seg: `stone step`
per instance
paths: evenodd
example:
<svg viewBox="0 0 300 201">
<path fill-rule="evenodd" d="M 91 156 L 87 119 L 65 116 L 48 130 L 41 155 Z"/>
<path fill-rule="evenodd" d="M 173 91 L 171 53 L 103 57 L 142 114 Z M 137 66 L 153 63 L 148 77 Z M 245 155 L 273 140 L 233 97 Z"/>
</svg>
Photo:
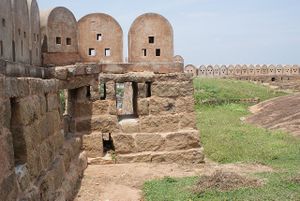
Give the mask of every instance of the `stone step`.
<svg viewBox="0 0 300 201">
<path fill-rule="evenodd" d="M 125 163 L 138 163 L 142 162 L 151 163 L 160 163 L 164 162 L 169 163 L 190 164 L 195 164 L 204 163 L 204 159 L 205 159 L 203 151 L 203 148 L 197 148 L 195 149 L 183 150 L 177 151 L 173 151 L 151 152 L 143 152 L 131 154 L 124 154 L 116 155 L 116 163 L 120 164 Z"/>
<path fill-rule="evenodd" d="M 112 154 L 108 153 L 103 157 L 91 158 L 88 159 L 88 165 L 104 165 L 115 164 L 116 162 L 113 158 Z"/>
</svg>

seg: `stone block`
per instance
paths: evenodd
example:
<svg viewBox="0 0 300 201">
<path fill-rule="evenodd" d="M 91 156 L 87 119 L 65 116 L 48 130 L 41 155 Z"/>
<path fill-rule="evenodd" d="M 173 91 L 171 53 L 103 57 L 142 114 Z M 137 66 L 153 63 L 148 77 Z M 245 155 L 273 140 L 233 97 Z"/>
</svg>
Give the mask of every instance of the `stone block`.
<svg viewBox="0 0 300 201">
<path fill-rule="evenodd" d="M 176 113 L 190 113 L 195 111 L 195 101 L 193 96 L 188 96 L 184 97 L 180 97 L 176 99 Z"/>
<path fill-rule="evenodd" d="M 193 96 L 194 90 L 192 81 L 188 81 L 190 82 L 156 82 L 152 83 L 152 96 L 165 97 L 176 97 Z"/>
<path fill-rule="evenodd" d="M 8 174 L 2 178 L 1 177 L 2 181 L 0 181 L 0 196 L 1 200 L 6 201 L 13 201 L 17 200 L 18 191 L 17 186 L 17 182 L 16 177 L 14 172 L 13 172 L 9 174 Z"/>
<path fill-rule="evenodd" d="M 11 123 L 14 125 L 15 124 L 19 125 L 23 125 L 25 126 L 31 124 L 42 114 L 41 109 L 41 108 L 38 96 L 30 96 L 28 97 L 22 98 L 18 99 L 20 98 L 15 99 L 15 100 L 12 105 L 12 119 L 15 120 Z"/>
<path fill-rule="evenodd" d="M 165 138 L 165 142 L 161 150 L 170 151 L 182 150 L 186 150 L 196 148 L 200 148 L 200 142 L 199 137 L 200 139 L 199 132 L 196 130 L 189 130 L 185 131 L 182 131 L 168 134 Z"/>
<path fill-rule="evenodd" d="M 10 128 L 11 124 L 10 126 L 11 116 L 11 109 L 10 100 L 8 99 L 1 99 L 0 97 L 0 127 L 2 128 L 6 127 L 4 128 Z M 1 131 L 0 134 L 1 136 Z"/>
<path fill-rule="evenodd" d="M 175 100 L 171 98 L 166 98 L 152 97 L 149 101 L 149 110 L 151 115 L 162 115 L 171 114 L 175 114 L 176 108 L 175 104 Z"/>
<path fill-rule="evenodd" d="M 143 99 L 138 99 L 138 115 L 145 116 L 149 115 L 149 100 L 145 98 L 141 98 Z"/>
<path fill-rule="evenodd" d="M 114 100 L 116 99 L 115 82 L 113 81 L 110 81 L 106 82 L 106 96 L 107 100 Z"/>
<path fill-rule="evenodd" d="M 111 102 L 110 100 L 109 109 L 109 114 L 112 115 L 117 115 L 117 110 L 116 101 L 112 100 Z"/>
<path fill-rule="evenodd" d="M 180 114 L 180 121 L 179 126 L 180 124 L 180 129 L 186 129 L 188 128 L 193 129 L 197 129 L 196 115 L 195 112 L 191 112 L 193 113 L 184 113 Z"/>
<path fill-rule="evenodd" d="M 150 115 L 152 116 L 141 117 L 140 120 L 140 127 L 141 131 L 146 132 L 152 133 L 155 132 L 170 132 L 177 131 L 179 128 L 179 116 L 177 115 L 168 115 L 154 116 Z"/>
<path fill-rule="evenodd" d="M 118 123 L 118 119 L 117 116 L 105 115 L 97 116 L 92 118 L 92 119 L 87 118 L 87 119 L 80 120 L 76 122 L 76 128 L 77 132 L 88 132 L 92 131 L 106 133 L 111 133 L 118 132 L 120 128 Z"/>
<path fill-rule="evenodd" d="M 35 180 L 40 174 L 43 168 L 40 160 L 40 150 L 41 149 L 37 148 L 36 149 L 28 153 L 27 154 L 27 167 L 30 174 L 30 177 L 31 181 Z"/>
<path fill-rule="evenodd" d="M 161 135 L 157 134 L 137 134 L 135 138 L 137 149 L 138 152 L 151 151 L 156 151 L 161 149 L 165 142 L 165 140 Z"/>
<path fill-rule="evenodd" d="M 40 146 L 39 153 L 42 169 L 46 169 L 45 170 L 49 168 L 51 164 L 54 157 L 54 153 L 51 147 L 51 142 L 48 140 L 44 141 Z"/>
<path fill-rule="evenodd" d="M 121 127 L 122 132 L 125 133 L 139 133 L 140 131 L 140 127 L 139 120 L 135 119 L 128 119 L 126 120 L 120 121 L 119 123 Z"/>
<path fill-rule="evenodd" d="M 3 177 L 4 179 L 13 168 L 14 166 L 14 158 L 13 143 L 11 135 L 8 131 L 7 129 L 1 136 L 0 134 L 0 162 L 1 160 L 0 167 L 0 183 Z"/>
<path fill-rule="evenodd" d="M 46 97 L 47 99 L 47 111 L 50 112 L 56 110 L 58 110 L 60 107 L 60 101 L 59 97 L 57 93 L 49 93 L 49 95 L 48 93 Z"/>
<path fill-rule="evenodd" d="M 117 135 L 112 135 L 115 151 L 118 154 L 123 154 L 134 153 L 136 150 L 135 144 L 135 140 L 133 136 L 129 135 L 119 134 L 115 134 Z"/>
<path fill-rule="evenodd" d="M 93 101 L 92 108 L 92 114 L 95 115 L 103 115 L 108 114 L 108 109 L 110 109 L 110 101 L 104 100 L 99 100 L 94 102 Z"/>
<path fill-rule="evenodd" d="M 24 97 L 29 95 L 29 85 L 26 78 L 6 78 L 5 81 L 5 85 L 4 83 L 5 89 L 5 96 L 8 97 Z"/>
<path fill-rule="evenodd" d="M 48 132 L 48 136 L 52 135 L 56 133 L 57 133 L 63 129 L 63 123 L 59 112 L 57 111 L 51 111 L 53 112 L 49 112 L 46 114 L 47 122 L 48 122 L 47 126 Z"/>
<path fill-rule="evenodd" d="M 151 159 L 152 162 L 155 163 L 160 163 L 164 162 L 169 163 L 188 164 L 195 164 L 204 163 L 204 154 L 202 149 L 190 149 L 192 150 L 182 151 L 165 152 L 161 153 L 153 153 Z"/>
<path fill-rule="evenodd" d="M 83 144 L 82 148 L 86 151 L 87 155 L 92 158 L 103 157 L 104 150 L 103 149 L 103 143 L 102 134 L 100 133 L 93 133 L 95 134 L 87 135 L 83 136 Z"/>
</svg>

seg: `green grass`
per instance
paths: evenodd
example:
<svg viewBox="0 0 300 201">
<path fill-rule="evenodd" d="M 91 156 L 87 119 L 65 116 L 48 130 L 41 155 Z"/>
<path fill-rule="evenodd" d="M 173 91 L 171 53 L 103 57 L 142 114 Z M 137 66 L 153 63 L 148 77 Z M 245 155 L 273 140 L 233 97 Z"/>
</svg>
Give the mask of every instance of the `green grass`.
<svg viewBox="0 0 300 201">
<path fill-rule="evenodd" d="M 247 104 L 233 103 L 228 104 L 210 105 L 196 105 L 198 126 L 201 131 L 201 140 L 205 151 L 206 157 L 220 163 L 259 163 L 268 165 L 274 168 L 275 172 L 255 175 L 267 181 L 265 186 L 258 188 L 250 188 L 240 189 L 228 192 L 219 192 L 215 190 L 211 190 L 199 195 L 192 193 L 190 189 L 199 178 L 195 177 L 190 178 L 174 179 L 166 178 L 162 180 L 158 180 L 146 182 L 144 186 L 144 192 L 146 201 L 158 201 L 221 200 L 300 200 L 300 185 L 289 181 L 294 177 L 300 174 L 300 140 L 280 131 L 271 131 L 243 123 L 240 118 L 249 115 Z M 263 86 L 241 81 L 208 79 L 196 79 L 194 83 L 196 89 L 195 96 L 199 104 L 202 100 L 211 99 L 220 100 L 257 97 L 262 100 L 266 100 L 277 96 L 284 95 Z"/>
<path fill-rule="evenodd" d="M 275 91 L 265 86 L 259 85 L 254 84 L 249 82 L 225 79 L 213 79 L 206 78 L 202 79 L 194 79 L 195 94 L 195 98 L 197 103 L 202 103 L 200 102 L 208 99 L 212 99 L 221 101 L 241 99 L 252 98 L 260 98 L 262 101 L 285 94 L 282 92 Z"/>
</svg>

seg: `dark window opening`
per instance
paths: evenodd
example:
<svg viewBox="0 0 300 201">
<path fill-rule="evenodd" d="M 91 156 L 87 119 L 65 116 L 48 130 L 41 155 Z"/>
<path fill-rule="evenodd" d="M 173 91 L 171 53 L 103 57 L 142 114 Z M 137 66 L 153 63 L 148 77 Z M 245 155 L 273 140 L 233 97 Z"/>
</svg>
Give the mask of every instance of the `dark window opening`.
<svg viewBox="0 0 300 201">
<path fill-rule="evenodd" d="M 106 100 L 106 84 L 104 83 L 100 83 L 99 88 L 100 96 L 100 100 Z"/>
<path fill-rule="evenodd" d="M 12 52 L 13 62 L 17 61 L 16 60 L 15 46 L 15 41 L 12 41 Z"/>
<path fill-rule="evenodd" d="M 161 56 L 161 50 L 160 49 L 156 49 L 156 56 Z"/>
<path fill-rule="evenodd" d="M 276 81 L 276 78 L 274 76 L 271 80 L 272 82 Z"/>
<path fill-rule="evenodd" d="M 96 50 L 93 48 L 89 48 L 88 55 L 91 56 L 96 56 Z"/>
<path fill-rule="evenodd" d="M 39 52 L 38 54 L 39 51 L 37 47 L 36 50 L 36 55 L 38 58 Z"/>
<path fill-rule="evenodd" d="M 10 99 L 11 109 L 11 114 L 10 129 L 12 134 L 13 140 L 14 159 L 15 165 L 16 166 L 25 164 L 27 161 L 27 152 L 26 143 L 24 135 L 24 131 L 22 125 L 21 127 L 18 121 L 17 122 L 18 116 L 18 104 L 16 98 L 12 98 Z"/>
<path fill-rule="evenodd" d="M 39 41 L 39 34 L 37 34 L 37 41 Z"/>
<path fill-rule="evenodd" d="M 150 82 L 146 82 L 146 97 L 148 97 L 146 98 L 151 97 L 152 93 L 151 92 L 151 87 L 152 83 Z"/>
<path fill-rule="evenodd" d="M 0 44 L 0 56 L 2 57 L 4 54 L 3 41 L 1 39 Z"/>
<path fill-rule="evenodd" d="M 21 56 L 23 56 L 23 40 L 21 40 Z"/>
<path fill-rule="evenodd" d="M 103 148 L 104 154 L 111 153 L 109 152 L 114 152 L 115 150 L 115 149 L 112 137 L 111 138 L 111 133 L 106 134 L 104 133 L 102 137 L 103 141 Z"/>
<path fill-rule="evenodd" d="M 110 48 L 105 48 L 105 56 L 107 57 L 111 56 L 111 52 Z"/>
<path fill-rule="evenodd" d="M 5 27 L 6 26 L 6 22 L 5 18 L 2 18 L 2 26 Z"/>
<path fill-rule="evenodd" d="M 155 37 L 153 36 L 149 36 L 148 39 L 150 44 L 154 44 L 155 42 Z"/>
<path fill-rule="evenodd" d="M 24 32 L 24 38 L 26 38 L 26 32 Z"/>
<path fill-rule="evenodd" d="M 143 56 L 147 56 L 147 49 L 142 49 L 143 55 Z"/>
<path fill-rule="evenodd" d="M 61 37 L 56 37 L 56 43 L 57 45 L 61 45 Z"/>
<path fill-rule="evenodd" d="M 102 34 L 97 34 L 96 40 L 98 41 L 102 41 Z"/>
<path fill-rule="evenodd" d="M 138 100 L 138 83 L 134 82 L 128 82 L 124 83 L 116 83 L 116 99 L 117 111 L 119 118 L 120 121 L 124 119 L 138 118 L 137 106 Z"/>
<path fill-rule="evenodd" d="M 87 86 L 86 98 L 87 97 L 89 100 L 91 97 L 91 86 Z"/>
<path fill-rule="evenodd" d="M 21 34 L 21 29 L 18 29 L 18 33 L 20 37 Z"/>
<path fill-rule="evenodd" d="M 66 45 L 71 45 L 72 43 L 72 42 L 71 38 L 66 38 Z"/>
<path fill-rule="evenodd" d="M 38 41 L 37 40 L 37 38 L 35 33 L 33 34 L 34 42 Z"/>
</svg>

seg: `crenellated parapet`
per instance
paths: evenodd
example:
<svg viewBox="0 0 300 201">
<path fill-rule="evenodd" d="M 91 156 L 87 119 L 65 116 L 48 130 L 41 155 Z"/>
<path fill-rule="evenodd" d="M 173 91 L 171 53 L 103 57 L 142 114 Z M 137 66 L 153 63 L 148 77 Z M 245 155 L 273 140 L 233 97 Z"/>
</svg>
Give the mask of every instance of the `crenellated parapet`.
<svg viewBox="0 0 300 201">
<path fill-rule="evenodd" d="M 235 65 L 202 65 L 198 67 L 193 65 L 189 65 L 185 66 L 185 72 L 193 74 L 194 77 L 214 77 L 231 78 L 231 77 L 244 79 L 243 78 L 249 79 L 260 77 L 272 77 L 277 76 L 275 77 L 286 76 L 292 76 L 290 77 L 300 76 L 300 65 L 276 65 L 272 64 L 268 65 L 264 64 L 263 65 L 257 64 L 243 65 L 237 64 Z"/>
</svg>

